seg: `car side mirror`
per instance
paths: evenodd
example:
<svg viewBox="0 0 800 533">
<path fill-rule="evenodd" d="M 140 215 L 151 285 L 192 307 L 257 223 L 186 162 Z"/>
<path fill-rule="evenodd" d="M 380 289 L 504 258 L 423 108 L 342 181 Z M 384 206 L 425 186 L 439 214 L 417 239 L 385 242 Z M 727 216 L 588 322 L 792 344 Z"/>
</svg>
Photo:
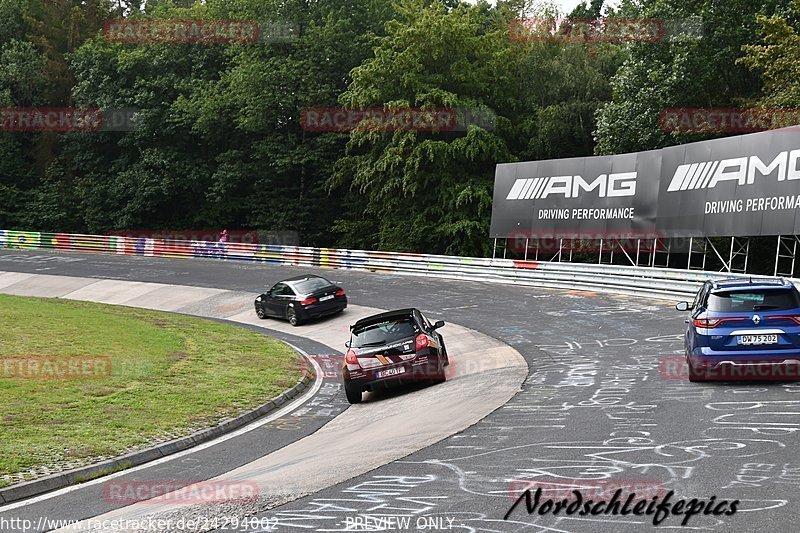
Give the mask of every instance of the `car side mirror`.
<svg viewBox="0 0 800 533">
<path fill-rule="evenodd" d="M 692 309 L 692 307 L 689 303 L 690 302 L 685 302 L 680 302 L 676 304 L 675 308 L 679 311 L 688 311 Z"/>
<path fill-rule="evenodd" d="M 444 326 L 445 326 L 445 322 L 441 320 L 438 321 L 434 323 L 436 324 L 433 325 L 433 329 L 438 329 Z"/>
<path fill-rule="evenodd" d="M 349 340 L 344 343 L 346 348 L 350 348 L 351 346 L 351 341 Z"/>
</svg>

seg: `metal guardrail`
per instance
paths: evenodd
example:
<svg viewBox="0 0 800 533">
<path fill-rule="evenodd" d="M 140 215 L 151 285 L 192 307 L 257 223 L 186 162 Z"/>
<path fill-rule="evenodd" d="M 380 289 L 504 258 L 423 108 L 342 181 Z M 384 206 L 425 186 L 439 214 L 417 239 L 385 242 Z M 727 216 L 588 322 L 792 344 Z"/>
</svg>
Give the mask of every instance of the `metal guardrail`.
<svg viewBox="0 0 800 533">
<path fill-rule="evenodd" d="M 249 261 L 284 265 L 369 271 L 494 283 L 516 284 L 520 285 L 649 296 L 666 299 L 686 298 L 694 295 L 700 283 L 710 278 L 737 276 L 711 272 L 610 265 L 542 262 L 371 251 L 203 241 L 174 241 L 135 237 L 33 232 L 0 230 L 0 248 L 43 249 L 105 254 Z M 738 275 L 744 279 L 752 276 Z"/>
</svg>

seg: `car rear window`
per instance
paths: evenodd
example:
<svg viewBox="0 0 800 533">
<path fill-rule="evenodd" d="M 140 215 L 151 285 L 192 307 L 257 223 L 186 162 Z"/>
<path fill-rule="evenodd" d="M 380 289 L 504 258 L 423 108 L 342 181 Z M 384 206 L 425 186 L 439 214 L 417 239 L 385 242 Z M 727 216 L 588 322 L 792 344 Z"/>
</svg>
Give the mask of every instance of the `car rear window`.
<svg viewBox="0 0 800 533">
<path fill-rule="evenodd" d="M 770 289 L 763 290 L 734 291 L 710 294 L 708 301 L 708 310 L 718 312 L 747 312 L 774 310 L 787 310 L 799 307 L 800 303 L 796 292 L 789 289 Z"/>
<path fill-rule="evenodd" d="M 352 342 L 352 346 L 356 348 L 371 346 L 379 346 L 383 344 L 388 344 L 415 336 L 419 333 L 419 329 L 415 322 L 411 317 L 386 320 L 369 324 L 361 327 L 353 331 Z"/>
<path fill-rule="evenodd" d="M 297 281 L 292 283 L 298 293 L 303 294 L 312 292 L 332 285 L 332 283 L 326 279 L 318 277 Z"/>
</svg>

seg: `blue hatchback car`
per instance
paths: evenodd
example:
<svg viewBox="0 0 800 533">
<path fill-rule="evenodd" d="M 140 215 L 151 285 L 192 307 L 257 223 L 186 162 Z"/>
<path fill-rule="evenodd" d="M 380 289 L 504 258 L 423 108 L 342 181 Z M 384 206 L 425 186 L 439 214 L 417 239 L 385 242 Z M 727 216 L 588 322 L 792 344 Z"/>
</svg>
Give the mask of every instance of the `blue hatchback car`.
<svg viewBox="0 0 800 533">
<path fill-rule="evenodd" d="M 680 311 L 691 311 L 691 316 L 687 321 L 685 345 L 690 381 L 725 380 L 800 380 L 800 294 L 794 284 L 783 279 L 745 279 L 706 280 L 692 303 L 682 302 L 675 306 Z"/>
</svg>

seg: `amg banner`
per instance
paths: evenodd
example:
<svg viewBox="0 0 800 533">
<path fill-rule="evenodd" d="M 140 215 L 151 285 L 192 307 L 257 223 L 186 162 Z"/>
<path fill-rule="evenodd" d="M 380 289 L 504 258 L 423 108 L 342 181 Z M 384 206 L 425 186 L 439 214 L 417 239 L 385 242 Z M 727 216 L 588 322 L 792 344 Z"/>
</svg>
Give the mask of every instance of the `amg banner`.
<svg viewBox="0 0 800 533">
<path fill-rule="evenodd" d="M 800 126 L 747 135 L 699 142 L 640 153 L 505 164 L 497 165 L 490 237 L 509 238 L 528 236 L 535 238 L 628 238 L 778 235 L 800 234 L 800 219 L 795 215 L 800 208 Z"/>
</svg>

